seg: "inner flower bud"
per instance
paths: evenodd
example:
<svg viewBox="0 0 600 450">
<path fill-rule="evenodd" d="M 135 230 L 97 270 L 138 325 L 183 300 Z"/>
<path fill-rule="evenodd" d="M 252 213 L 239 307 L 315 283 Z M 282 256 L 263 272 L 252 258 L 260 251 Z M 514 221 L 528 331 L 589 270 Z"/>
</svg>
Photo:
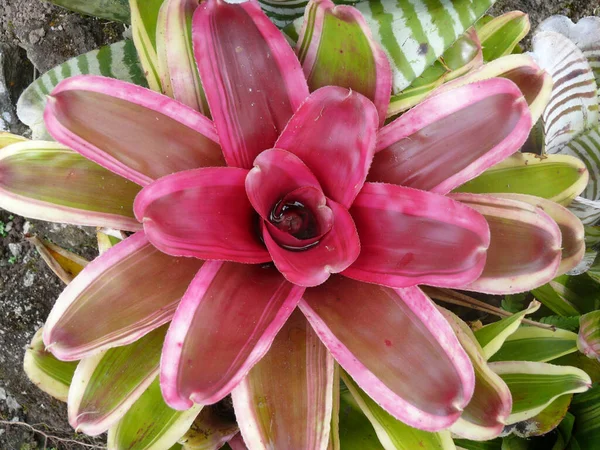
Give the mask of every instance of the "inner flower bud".
<svg viewBox="0 0 600 450">
<path fill-rule="evenodd" d="M 279 229 L 301 240 L 311 239 L 319 234 L 319 227 L 315 216 L 313 212 L 301 202 L 297 201 L 290 202 L 281 200 L 275 205 L 270 214 L 269 221 Z"/>
</svg>

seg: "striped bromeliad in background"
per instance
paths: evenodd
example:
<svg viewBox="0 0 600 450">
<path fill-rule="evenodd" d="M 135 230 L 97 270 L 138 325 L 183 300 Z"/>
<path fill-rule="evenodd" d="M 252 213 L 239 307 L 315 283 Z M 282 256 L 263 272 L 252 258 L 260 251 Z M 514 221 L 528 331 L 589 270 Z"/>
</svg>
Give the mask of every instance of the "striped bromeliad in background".
<svg viewBox="0 0 600 450">
<path fill-rule="evenodd" d="M 572 121 L 560 102 L 552 81 L 563 68 L 548 68 L 542 32 L 531 54 L 520 54 L 518 43 L 530 28 L 522 12 L 494 18 L 483 15 L 493 1 L 380 0 L 337 6 L 328 0 L 289 2 L 154 0 L 147 2 L 113 0 L 115 19 L 132 20 L 134 45 L 127 41 L 75 59 L 41 77 L 20 97 L 19 114 L 38 137 L 55 138 L 54 142 L 0 135 L 0 207 L 37 219 L 122 230 L 114 240 L 103 234 L 103 253 L 90 264 L 37 239 L 34 244 L 68 285 L 26 354 L 25 370 L 42 389 L 67 402 L 72 427 L 94 436 L 108 430 L 109 449 L 221 448 L 227 441 L 233 449 L 470 448 L 472 441 L 493 440 L 503 433 L 553 429 L 539 418 L 556 403 L 588 389 L 593 379 L 581 368 L 547 363 L 577 351 L 577 335 L 569 331 L 557 334 L 541 326 L 522 333 L 526 314 L 537 314 L 539 304 L 473 331 L 458 316 L 433 304 L 429 296 L 469 304 L 476 301 L 454 289 L 507 296 L 537 289 L 579 267 L 585 251 L 583 224 L 567 207 L 585 188 L 592 169 L 573 156 L 520 153 L 534 124 L 543 119 L 547 147 L 562 149 L 570 140 L 560 135 Z M 91 3 L 60 1 L 61 5 L 92 13 Z M 231 395 L 235 420 L 217 408 Z M 545 339 L 548 349 L 518 352 Z"/>
</svg>

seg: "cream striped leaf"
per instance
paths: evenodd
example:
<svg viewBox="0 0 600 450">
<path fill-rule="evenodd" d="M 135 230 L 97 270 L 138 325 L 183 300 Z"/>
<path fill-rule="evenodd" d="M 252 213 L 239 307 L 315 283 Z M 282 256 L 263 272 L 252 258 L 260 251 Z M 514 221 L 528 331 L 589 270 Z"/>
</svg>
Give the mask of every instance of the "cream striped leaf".
<svg viewBox="0 0 600 450">
<path fill-rule="evenodd" d="M 535 35 L 533 41 L 533 54 L 539 65 L 551 75 L 554 83 L 550 101 L 542 116 L 545 134 L 546 152 L 551 154 L 559 152 L 565 145 L 582 132 L 597 125 L 599 117 L 598 108 L 597 85 L 591 68 L 581 50 L 564 35 L 550 31 L 542 31 Z"/>
<path fill-rule="evenodd" d="M 282 29 L 296 20 L 303 17 L 306 5 L 308 4 L 308 0 L 258 0 L 262 9 L 275 25 Z M 342 4 L 353 5 L 359 0 L 333 0 L 335 4 Z M 298 29 L 301 24 L 301 20 L 298 24 Z"/>
<path fill-rule="evenodd" d="M 590 174 L 588 185 L 581 195 L 587 199 L 596 201 L 600 199 L 600 123 L 598 125 L 585 131 L 576 137 L 565 146 L 561 153 L 575 156 L 584 162 Z"/>
<path fill-rule="evenodd" d="M 567 16 L 552 16 L 539 25 L 538 30 L 543 31 L 553 31 L 562 34 L 570 39 L 582 52 L 593 70 L 596 81 L 599 85 L 598 92 L 600 96 L 600 17 L 585 17 L 575 24 Z"/>
<path fill-rule="evenodd" d="M 582 222 L 585 225 L 594 225 L 600 222 L 600 201 L 596 201 L 587 199 L 583 197 L 576 197 L 573 201 L 569 206 L 569 210 L 575 214 Z"/>
<path fill-rule="evenodd" d="M 125 40 L 101 48 L 73 58 L 47 72 L 31 84 L 23 93 L 17 102 L 17 114 L 20 120 L 31 128 L 33 139 L 51 139 L 45 127 L 43 119 L 43 113 L 46 103 L 47 96 L 58 83 L 64 79 L 73 76 L 83 74 L 101 75 L 126 81 L 141 85 L 146 85 L 145 77 L 141 68 L 135 47 L 131 40 Z"/>
<path fill-rule="evenodd" d="M 476 22 L 496 0 L 370 0 L 358 2 L 355 6 L 363 15 L 375 38 L 382 46 L 387 54 L 393 69 L 393 94 L 398 94 L 407 87 L 441 56 L 462 34 Z M 299 19 L 285 32 L 292 37 L 296 36 L 303 20 Z"/>
</svg>

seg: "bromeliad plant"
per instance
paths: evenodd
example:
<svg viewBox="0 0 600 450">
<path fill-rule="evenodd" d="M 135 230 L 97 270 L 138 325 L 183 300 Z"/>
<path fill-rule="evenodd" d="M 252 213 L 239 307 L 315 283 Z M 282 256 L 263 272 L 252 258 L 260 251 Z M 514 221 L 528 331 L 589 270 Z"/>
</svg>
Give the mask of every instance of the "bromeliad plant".
<svg viewBox="0 0 600 450">
<path fill-rule="evenodd" d="M 95 76 L 68 77 L 51 91 L 44 114 L 46 129 L 60 143 L 16 142 L 0 152 L 0 206 L 28 217 L 135 232 L 82 269 L 58 299 L 42 331 L 45 349 L 64 362 L 80 360 L 68 394 L 70 423 L 89 435 L 109 430 L 109 446 L 122 448 L 167 448 L 184 434 L 171 431 L 154 440 L 146 429 L 124 443 L 123 432 L 160 392 L 171 409 L 189 411 L 178 417 L 188 428 L 203 406 L 218 402 L 230 394 L 243 440 L 249 449 L 321 449 L 339 446 L 337 424 L 339 371 L 363 409 L 369 405 L 441 448 L 453 446 L 448 429 L 467 439 L 484 440 L 498 436 L 507 423 L 537 415 L 539 409 L 515 416 L 507 381 L 517 368 L 504 365 L 494 371 L 487 363 L 486 349 L 459 319 L 433 304 L 419 285 L 505 295 L 534 289 L 577 266 L 584 252 L 582 224 L 568 210 L 549 199 L 516 193 L 476 194 L 464 184 L 512 163 L 549 98 L 551 82 L 529 56 L 505 56 L 431 92 L 418 93 L 421 103 L 386 125 L 386 118 L 402 109 L 390 106 L 390 96 L 410 84 L 410 71 L 397 69 L 401 54 L 379 44 L 385 36 L 355 8 L 318 0 L 308 3 L 295 50 L 255 2 L 166 0 L 153 22 L 135 1 L 131 8 L 135 39 L 150 85 L 161 93 L 118 80 Z M 575 158 L 563 157 L 577 172 L 564 204 L 583 191 L 588 175 Z M 590 385 L 586 374 L 543 368 L 578 380 L 562 392 L 580 392 Z M 429 37 L 419 48 L 425 65 L 444 43 Z M 101 387 L 122 376 L 112 397 Z M 229 424 L 214 449 L 238 431 Z M 470 57 L 469 70 L 482 63 L 482 57 Z M 155 422 L 175 421 L 174 410 Z"/>
</svg>

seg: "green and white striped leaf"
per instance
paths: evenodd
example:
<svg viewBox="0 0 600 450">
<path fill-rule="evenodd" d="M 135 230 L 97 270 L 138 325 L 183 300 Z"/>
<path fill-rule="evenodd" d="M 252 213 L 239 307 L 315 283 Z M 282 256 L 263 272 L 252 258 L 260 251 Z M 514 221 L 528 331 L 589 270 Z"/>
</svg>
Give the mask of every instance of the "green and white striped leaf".
<svg viewBox="0 0 600 450">
<path fill-rule="evenodd" d="M 421 0 L 372 0 L 359 2 L 354 5 L 363 15 L 375 38 L 382 46 L 387 54 L 393 70 L 393 95 L 398 94 L 408 87 L 432 64 L 495 3 L 495 0 L 441 0 L 437 1 Z M 286 33 L 291 36 L 297 36 L 302 24 L 301 18 Z M 264 1 L 261 3 L 265 9 Z"/>
<path fill-rule="evenodd" d="M 413 428 L 401 422 L 394 418 L 376 403 L 365 393 L 361 390 L 351 377 L 342 371 L 341 376 L 344 382 L 356 403 L 372 425 L 378 437 L 382 447 L 386 450 L 411 450 L 421 448 L 432 450 L 454 450 L 455 446 L 448 430 L 434 433 L 424 431 Z M 346 448 L 343 444 L 342 449 Z"/>
<path fill-rule="evenodd" d="M 149 88 L 155 91 L 165 93 L 162 86 L 158 66 L 157 43 L 157 29 L 159 12 L 164 0 L 129 0 L 131 12 L 132 35 L 146 80 Z"/>
<path fill-rule="evenodd" d="M 145 86 L 146 82 L 143 71 L 140 65 L 135 46 L 131 40 L 124 40 L 101 48 L 73 58 L 47 72 L 31 84 L 20 97 L 17 104 L 17 114 L 20 120 L 31 128 L 33 139 L 51 139 L 45 127 L 43 120 L 43 113 L 46 103 L 47 96 L 59 82 L 68 77 L 83 74 L 101 75 Z"/>
<path fill-rule="evenodd" d="M 398 94 L 392 96 L 388 108 L 387 117 L 391 117 L 409 109 L 417 104 L 429 95 L 438 87 L 444 83 L 464 75 L 470 71 L 482 65 L 483 61 L 481 44 L 475 31 L 472 27 L 456 41 L 450 48 L 418 77 L 413 82 L 410 86 Z"/>
<path fill-rule="evenodd" d="M 483 48 L 483 56 L 485 61 L 491 61 L 507 55 L 511 55 L 518 44 L 528 33 L 530 29 L 530 24 L 528 15 L 520 11 L 512 11 L 494 18 L 477 27 L 477 31 Z"/>
<path fill-rule="evenodd" d="M 600 362 L 595 359 L 591 359 L 587 357 L 580 352 L 575 352 L 552 361 L 552 364 L 564 366 L 571 366 L 579 368 L 588 374 L 594 383 L 600 382 Z"/>
<path fill-rule="evenodd" d="M 508 337 L 514 333 L 519 327 L 525 315 L 531 314 L 537 311 L 540 306 L 540 302 L 534 301 L 526 309 L 501 320 L 487 325 L 474 332 L 476 338 L 482 348 L 484 357 L 488 360 L 500 349 Z"/>
<path fill-rule="evenodd" d="M 79 362 L 66 362 L 58 360 L 48 351 L 46 351 L 42 338 L 43 328 L 40 328 L 35 334 L 31 342 L 26 350 L 23 365 L 24 371 L 28 378 L 40 389 L 51 396 L 63 402 L 67 402 L 69 388 L 78 363 Z"/>
<path fill-rule="evenodd" d="M 553 155 L 541 156 L 530 153 L 516 153 L 503 161 L 493 166 L 477 177 L 460 186 L 453 192 L 488 193 L 507 193 L 526 194 L 544 198 L 565 205 L 582 192 L 588 182 L 588 173 L 584 163 L 575 157 L 564 155 Z"/>
<path fill-rule="evenodd" d="M 97 355 L 82 360 L 77 368 L 69 394 L 68 403 L 69 422 L 76 429 L 91 435 L 102 434 L 119 420 L 152 383 L 158 373 L 162 345 L 169 325 L 167 324 L 151 332 L 132 344 L 125 346 L 112 348 Z"/>
<path fill-rule="evenodd" d="M 387 450 L 380 442 L 373 426 L 361 409 L 359 405 L 345 385 L 340 391 L 339 424 L 339 449 L 348 450 Z"/>
<path fill-rule="evenodd" d="M 48 0 L 52 3 L 78 13 L 108 20 L 126 23 L 130 23 L 130 14 L 128 0 Z"/>
<path fill-rule="evenodd" d="M 568 17 L 556 15 L 549 18 L 542 22 L 538 27 L 538 31 L 553 31 L 562 34 L 570 39 L 582 52 L 588 61 L 594 73 L 596 80 L 600 87 L 600 17 L 586 17 L 580 20 L 575 25 Z"/>
<path fill-rule="evenodd" d="M 563 35 L 552 31 L 541 31 L 534 36 L 532 43 L 534 57 L 541 67 L 550 74 L 554 82 L 551 98 L 542 116 L 544 125 L 546 151 L 551 154 L 560 152 L 563 147 L 575 137 L 584 131 L 597 125 L 599 117 L 598 106 L 597 85 L 591 68 L 586 58 L 573 42 Z"/>
<path fill-rule="evenodd" d="M 308 0 L 258 0 L 262 9 L 275 25 L 281 28 L 287 28 L 283 31 L 295 41 L 297 40 Z M 333 0 L 335 4 L 342 5 L 352 5 L 356 4 L 358 0 Z"/>
<path fill-rule="evenodd" d="M 577 345 L 580 351 L 590 358 L 594 358 L 600 361 L 600 310 L 594 311 L 581 316 L 580 321 L 580 329 L 579 331 Z"/>
<path fill-rule="evenodd" d="M 183 446 L 183 450 L 216 450 L 220 448 L 240 431 L 235 420 L 219 412 L 215 406 L 205 406 L 187 432 L 179 441 Z"/>
<path fill-rule="evenodd" d="M 497 362 L 489 364 L 492 370 L 498 374 L 508 386 L 511 392 L 513 400 L 513 408 L 507 423 L 508 425 L 523 421 L 536 416 L 560 396 L 572 393 L 578 393 L 587 391 L 592 384 L 590 377 L 582 370 L 572 367 L 555 366 L 547 363 L 535 362 Z"/>
<path fill-rule="evenodd" d="M 182 438 L 189 429 L 203 407 L 196 404 L 186 411 L 177 411 L 169 408 L 163 400 L 158 377 L 156 377 L 149 387 L 131 407 L 118 423 L 108 431 L 108 448 L 118 450 L 163 450 L 177 444 L 178 440 Z"/>
<path fill-rule="evenodd" d="M 566 330 L 557 329 L 556 331 L 529 326 L 522 326 L 508 337 L 499 351 L 490 358 L 490 361 L 522 361 L 547 362 L 573 352 L 577 352 L 577 334 Z"/>
<path fill-rule="evenodd" d="M 589 272 L 577 276 L 563 275 L 556 278 L 550 282 L 532 291 L 534 297 L 551 310 L 558 315 L 567 317 L 580 315 L 594 310 L 600 308 L 600 285 L 595 280 L 591 278 Z"/>
<path fill-rule="evenodd" d="M 519 437 L 526 438 L 543 435 L 550 432 L 557 427 L 566 415 L 573 396 L 572 394 L 568 394 L 559 397 L 541 412 L 535 416 L 527 420 L 511 425 L 512 433 Z"/>
<path fill-rule="evenodd" d="M 575 395 L 571 405 L 571 413 L 576 417 L 574 431 L 574 435 L 581 450 L 597 450 L 600 439 L 600 385 L 596 384 L 593 388 L 583 394 Z"/>
</svg>

